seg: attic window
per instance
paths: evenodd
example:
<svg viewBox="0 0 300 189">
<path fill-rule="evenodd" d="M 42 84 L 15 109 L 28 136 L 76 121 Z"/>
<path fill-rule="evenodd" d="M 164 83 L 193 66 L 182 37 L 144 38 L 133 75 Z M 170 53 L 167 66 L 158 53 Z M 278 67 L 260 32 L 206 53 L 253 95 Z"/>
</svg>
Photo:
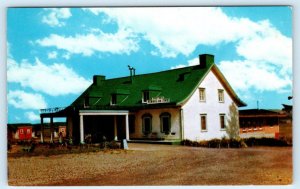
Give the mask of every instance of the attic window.
<svg viewBox="0 0 300 189">
<path fill-rule="evenodd" d="M 224 102 L 224 90 L 222 89 L 218 89 L 218 98 L 219 102 Z"/>
<path fill-rule="evenodd" d="M 203 102 L 206 100 L 205 89 L 206 88 L 199 88 L 199 100 Z"/>
<path fill-rule="evenodd" d="M 150 97 L 149 91 L 143 91 L 143 103 L 147 103 L 145 102 L 149 101 Z"/>
</svg>

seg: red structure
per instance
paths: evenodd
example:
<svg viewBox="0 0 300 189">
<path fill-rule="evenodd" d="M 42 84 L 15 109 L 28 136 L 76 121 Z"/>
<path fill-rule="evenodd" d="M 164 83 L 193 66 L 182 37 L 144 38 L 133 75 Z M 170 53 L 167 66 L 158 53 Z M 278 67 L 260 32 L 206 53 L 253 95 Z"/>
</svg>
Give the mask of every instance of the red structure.
<svg viewBox="0 0 300 189">
<path fill-rule="evenodd" d="M 18 136 L 19 140 L 30 140 L 32 137 L 32 126 L 21 126 L 23 127 L 18 127 L 18 128 L 17 132 L 19 137 Z"/>
</svg>

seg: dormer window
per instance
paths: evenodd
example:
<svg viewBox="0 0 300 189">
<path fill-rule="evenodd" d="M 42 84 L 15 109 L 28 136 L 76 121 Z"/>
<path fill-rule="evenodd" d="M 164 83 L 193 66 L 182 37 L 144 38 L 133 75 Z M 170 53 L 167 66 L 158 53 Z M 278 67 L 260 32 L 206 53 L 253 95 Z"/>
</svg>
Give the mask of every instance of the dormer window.
<svg viewBox="0 0 300 189">
<path fill-rule="evenodd" d="M 111 97 L 111 105 L 116 105 L 117 103 L 117 95 L 116 94 L 112 94 Z"/>
<path fill-rule="evenodd" d="M 143 103 L 147 103 L 145 102 L 149 101 L 150 97 L 149 91 L 143 91 Z"/>
</svg>

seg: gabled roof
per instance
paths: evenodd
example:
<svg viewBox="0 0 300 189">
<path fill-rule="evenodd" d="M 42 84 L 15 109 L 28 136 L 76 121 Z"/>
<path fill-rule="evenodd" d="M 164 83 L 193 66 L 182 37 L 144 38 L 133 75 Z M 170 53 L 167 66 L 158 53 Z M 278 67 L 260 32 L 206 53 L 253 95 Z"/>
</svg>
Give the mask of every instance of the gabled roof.
<svg viewBox="0 0 300 189">
<path fill-rule="evenodd" d="M 220 78 L 223 78 L 222 83 L 226 89 L 238 106 L 243 106 L 246 104 L 239 99 L 223 76 L 216 67 L 213 61 L 207 61 L 205 66 L 199 64 L 199 65 L 164 71 L 154 73 L 131 76 L 105 80 L 104 76 L 98 76 L 99 79 L 91 85 L 73 102 L 71 106 L 74 106 L 80 109 L 84 107 L 84 100 L 87 98 L 94 98 L 94 104 L 90 104 L 90 109 L 126 109 L 158 107 L 179 106 L 183 105 L 186 101 L 193 93 L 210 70 L 214 70 Z M 142 103 L 142 91 L 156 91 L 157 96 L 169 99 L 168 103 L 148 104 Z M 110 105 L 112 94 L 123 95 L 123 100 L 116 105 Z"/>
</svg>

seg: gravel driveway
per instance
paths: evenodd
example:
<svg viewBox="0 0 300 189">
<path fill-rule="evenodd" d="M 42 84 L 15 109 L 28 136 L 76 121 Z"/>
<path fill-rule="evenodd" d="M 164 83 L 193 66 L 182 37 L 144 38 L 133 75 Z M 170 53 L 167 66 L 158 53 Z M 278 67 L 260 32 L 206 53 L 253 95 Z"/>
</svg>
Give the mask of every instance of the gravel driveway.
<svg viewBox="0 0 300 189">
<path fill-rule="evenodd" d="M 291 184 L 292 180 L 292 147 L 261 147 L 237 149 L 218 149 L 194 147 L 164 145 L 152 144 L 143 144 L 129 143 L 129 150 L 108 150 L 104 151 L 75 154 L 68 154 L 49 156 L 17 157 L 19 158 L 9 157 L 8 160 L 9 180 L 8 181 L 9 185 L 25 186 L 32 185 L 108 185 L 112 186 L 119 185 L 250 185 Z"/>
</svg>

